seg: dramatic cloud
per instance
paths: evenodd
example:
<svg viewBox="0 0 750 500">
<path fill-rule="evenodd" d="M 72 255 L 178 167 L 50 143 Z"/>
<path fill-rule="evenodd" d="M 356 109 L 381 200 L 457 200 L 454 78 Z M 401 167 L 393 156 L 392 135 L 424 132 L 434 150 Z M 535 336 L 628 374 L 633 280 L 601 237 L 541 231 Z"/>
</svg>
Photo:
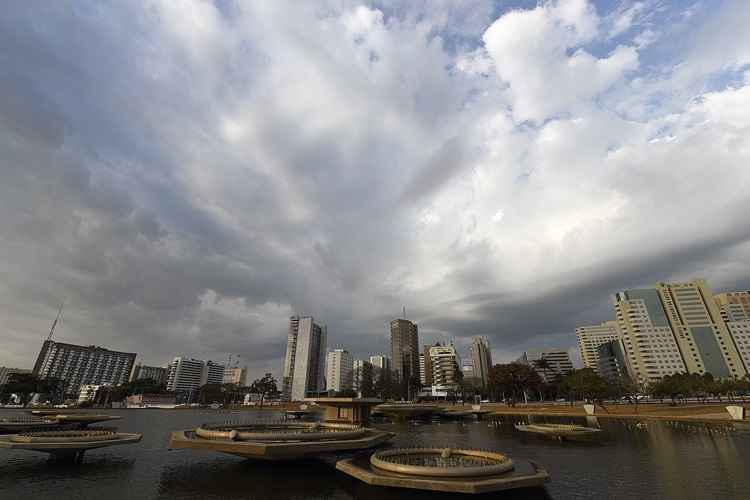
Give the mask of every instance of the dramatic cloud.
<svg viewBox="0 0 750 500">
<path fill-rule="evenodd" d="M 162 364 L 178 354 L 221 360 L 239 354 L 255 375 L 267 370 L 280 374 L 289 314 L 311 314 L 329 326 L 329 346 L 344 346 L 359 356 L 388 351 L 387 324 L 406 304 L 409 317 L 419 322 L 423 341 L 453 339 L 462 347 L 470 335 L 489 335 L 497 357 L 512 358 L 528 346 L 574 345 L 573 327 L 611 318 L 610 293 L 663 280 L 706 276 L 715 288 L 750 288 L 750 41 L 744 21 L 750 16 L 747 1 L 695 2 L 689 14 L 668 2 L 564 0 L 496 7 L 492 2 L 276 2 L 150 0 L 142 2 L 16 2 L 0 15 L 0 237 L 0 365 L 30 367 L 61 300 L 67 303 L 58 339 L 138 352 L 140 362 Z"/>
</svg>

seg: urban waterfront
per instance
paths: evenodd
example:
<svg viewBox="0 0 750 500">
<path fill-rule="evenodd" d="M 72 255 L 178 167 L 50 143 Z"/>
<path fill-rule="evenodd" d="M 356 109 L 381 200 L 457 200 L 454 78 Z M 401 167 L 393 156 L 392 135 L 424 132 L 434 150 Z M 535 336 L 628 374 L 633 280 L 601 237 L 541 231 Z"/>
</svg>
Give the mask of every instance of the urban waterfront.
<svg viewBox="0 0 750 500">
<path fill-rule="evenodd" d="M 513 457 L 536 460 L 550 472 L 551 480 L 545 488 L 493 494 L 481 498 L 664 498 L 671 499 L 748 498 L 750 483 L 746 465 L 750 459 L 750 430 L 735 430 L 731 424 L 674 423 L 650 420 L 639 426 L 635 420 L 597 419 L 606 434 L 599 443 L 560 443 L 521 436 L 512 425 L 525 419 L 514 415 L 490 421 L 378 423 L 376 427 L 398 433 L 393 446 L 441 446 L 497 449 Z M 143 441 L 138 445 L 90 451 L 82 464 L 48 462 L 45 455 L 26 452 L 3 452 L 0 456 L 0 498 L 112 499 L 189 498 L 359 499 L 380 498 L 385 494 L 390 498 L 457 498 L 453 496 L 422 492 L 373 488 L 336 472 L 331 465 L 321 462 L 262 463 L 247 461 L 229 455 L 168 450 L 169 433 L 173 430 L 194 427 L 203 422 L 244 421 L 256 418 L 280 418 L 280 414 L 267 411 L 217 412 L 201 410 L 110 410 L 121 417 L 118 426 L 122 431 L 144 433 Z M 592 425 L 585 418 L 547 419 L 534 416 L 534 422 L 549 421 Z M 0 413 L 5 416 L 18 412 L 5 410 Z"/>
</svg>

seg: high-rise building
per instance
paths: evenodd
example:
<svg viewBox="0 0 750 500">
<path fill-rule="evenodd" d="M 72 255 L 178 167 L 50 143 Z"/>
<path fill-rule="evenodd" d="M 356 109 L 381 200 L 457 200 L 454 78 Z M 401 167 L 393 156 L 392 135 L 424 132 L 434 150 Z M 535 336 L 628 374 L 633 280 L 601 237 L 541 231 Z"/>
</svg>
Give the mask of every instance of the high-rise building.
<svg viewBox="0 0 750 500">
<path fill-rule="evenodd" d="M 201 379 L 201 385 L 210 384 L 222 384 L 223 382 L 225 368 L 224 365 L 219 364 L 209 360 L 205 363 L 202 374 Z"/>
<path fill-rule="evenodd" d="M 735 345 L 739 353 L 746 368 L 750 367 L 750 319 L 737 321 L 731 321 L 726 323 Z"/>
<path fill-rule="evenodd" d="M 604 322 L 598 325 L 584 326 L 576 328 L 576 332 L 580 353 L 585 367 L 590 368 L 598 372 L 598 347 L 603 344 L 619 339 L 618 324 L 616 320 Z"/>
<path fill-rule="evenodd" d="M 363 391 L 374 389 L 374 382 L 373 365 L 367 360 L 354 360 L 353 377 L 353 389 L 359 397 L 363 396 Z M 368 388 L 364 386 L 368 384 Z"/>
<path fill-rule="evenodd" d="M 135 364 L 131 373 L 130 380 L 131 382 L 136 380 L 147 379 L 154 380 L 157 384 L 162 385 L 166 384 L 168 371 L 166 367 L 159 367 Z"/>
<path fill-rule="evenodd" d="M 476 336 L 473 337 L 469 348 L 473 370 L 473 378 L 475 378 L 481 388 L 487 388 L 489 381 L 489 371 L 492 366 L 491 352 L 490 348 L 489 339 L 482 337 Z"/>
<path fill-rule="evenodd" d="M 172 392 L 189 393 L 195 390 L 204 384 L 203 380 L 205 365 L 204 361 L 178 356 L 167 366 L 167 390 Z"/>
<path fill-rule="evenodd" d="M 597 372 L 606 379 L 614 382 L 619 380 L 624 377 L 629 376 L 629 371 L 627 367 L 627 360 L 622 341 L 618 340 L 614 340 L 597 345 Z"/>
<path fill-rule="evenodd" d="M 453 345 L 443 346 L 437 345 L 429 348 L 429 353 L 432 376 L 432 386 L 444 387 L 458 385 L 459 381 L 460 360 Z"/>
<path fill-rule="evenodd" d="M 427 386 L 425 353 L 419 353 L 419 374 L 420 384 L 423 386 Z"/>
<path fill-rule="evenodd" d="M 372 375 L 374 384 L 380 379 L 384 372 L 390 372 L 391 368 L 390 362 L 390 358 L 384 355 L 372 355 L 369 357 L 369 361 L 372 366 Z"/>
<path fill-rule="evenodd" d="M 735 292 L 727 292 L 714 295 L 714 303 L 719 307 L 721 316 L 725 322 L 736 348 L 740 355 L 746 370 L 750 372 L 750 291 L 739 291 Z"/>
<path fill-rule="evenodd" d="M 667 375 L 684 372 L 686 368 L 658 292 L 654 289 L 633 289 L 617 293 L 614 298 L 615 311 L 622 342 L 627 359 L 627 365 L 632 379 L 640 384 L 652 383 Z"/>
<path fill-rule="evenodd" d="M 335 349 L 332 351 L 328 352 L 326 360 L 326 390 L 337 392 L 348 391 L 353 389 L 353 379 L 354 361 L 352 355 L 347 351 L 343 349 Z"/>
<path fill-rule="evenodd" d="M 57 378 L 65 381 L 67 393 L 78 393 L 81 385 L 118 385 L 128 381 L 136 357 L 135 353 L 118 352 L 95 346 L 82 346 L 50 340 L 46 340 L 43 345 L 35 364 L 33 374 L 40 378 Z"/>
<path fill-rule="evenodd" d="M 474 387 L 481 387 L 481 379 L 475 376 L 475 373 L 473 365 L 462 365 L 461 369 L 463 376 L 463 381 L 465 385 L 467 384 Z"/>
<path fill-rule="evenodd" d="M 31 370 L 15 368 L 4 367 L 0 367 L 0 386 L 5 385 L 8 381 L 8 377 L 12 374 L 18 373 L 19 374 L 26 374 L 31 373 Z"/>
<path fill-rule="evenodd" d="M 565 375 L 574 369 L 567 350 L 555 348 L 544 348 L 542 349 L 528 349 L 521 357 L 518 361 L 528 365 L 535 369 L 542 379 L 546 382 L 551 382 L 559 375 Z M 545 368 L 540 366 L 540 360 L 544 360 L 548 366 Z"/>
<path fill-rule="evenodd" d="M 423 346 L 423 351 L 420 356 L 424 363 L 424 382 L 420 382 L 424 385 L 423 386 L 427 387 L 435 385 L 433 379 L 433 372 L 432 359 L 430 351 L 433 347 L 439 347 L 442 345 L 438 342 L 432 345 L 428 344 Z"/>
<path fill-rule="evenodd" d="M 233 384 L 239 387 L 247 386 L 247 367 L 242 367 L 237 366 L 235 367 L 228 367 L 224 368 L 223 379 L 223 384 Z"/>
<path fill-rule="evenodd" d="M 687 283 L 657 283 L 656 288 L 658 292 L 686 368 L 688 372 L 702 374 L 707 372 L 718 378 L 743 377 L 747 372 L 743 362 L 723 319 L 719 308 L 713 300 L 713 295 L 705 280 L 698 279 Z"/>
<path fill-rule="evenodd" d="M 405 319 L 395 319 L 390 322 L 391 344 L 391 358 L 393 366 L 393 371 L 397 376 L 399 380 L 405 382 L 414 377 L 419 377 L 419 359 L 418 336 L 418 328 L 417 324 Z"/>
<path fill-rule="evenodd" d="M 750 320 L 750 291 L 739 291 L 735 292 L 727 292 L 713 295 L 714 303 L 719 307 L 723 319 L 728 322 L 733 322 L 737 321 Z"/>
<path fill-rule="evenodd" d="M 326 341 L 327 333 L 325 325 L 321 326 L 315 323 L 312 317 L 291 316 L 290 321 L 282 387 L 282 397 L 286 400 L 300 401 L 307 397 L 324 391 Z"/>
</svg>

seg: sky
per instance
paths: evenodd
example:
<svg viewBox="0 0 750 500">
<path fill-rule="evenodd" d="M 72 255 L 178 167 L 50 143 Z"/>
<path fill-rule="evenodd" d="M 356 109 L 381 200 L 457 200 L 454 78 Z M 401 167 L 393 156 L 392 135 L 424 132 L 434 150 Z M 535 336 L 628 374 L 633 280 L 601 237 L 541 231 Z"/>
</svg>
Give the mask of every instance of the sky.
<svg viewBox="0 0 750 500">
<path fill-rule="evenodd" d="M 704 276 L 715 291 L 750 289 L 750 35 L 750 3 L 744 0 L 474 1 L 185 1 L 171 0 L 54 2 L 31 0 L 5 4 L 0 23 L 0 365 L 31 368 L 61 302 L 66 303 L 55 339 L 137 353 L 139 362 L 161 366 L 178 354 L 223 362 L 230 353 L 256 377 L 267 371 L 280 376 L 290 314 L 311 315 L 328 326 L 328 348 L 345 347 L 357 357 L 388 352 L 388 322 L 403 313 L 420 325 L 420 342 L 454 340 L 461 349 L 474 334 L 489 337 L 495 361 L 511 361 L 529 347 L 575 347 L 574 327 L 613 319 L 611 294 L 629 288 Z"/>
</svg>

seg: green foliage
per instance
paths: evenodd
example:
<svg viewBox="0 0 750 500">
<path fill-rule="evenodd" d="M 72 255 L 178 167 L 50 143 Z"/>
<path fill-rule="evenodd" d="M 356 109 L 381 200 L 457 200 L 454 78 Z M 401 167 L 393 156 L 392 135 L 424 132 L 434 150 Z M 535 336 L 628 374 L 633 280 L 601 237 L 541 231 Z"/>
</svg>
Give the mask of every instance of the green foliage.
<svg viewBox="0 0 750 500">
<path fill-rule="evenodd" d="M 2 402 L 6 402 L 10 397 L 11 394 L 17 394 L 20 398 L 22 404 L 26 404 L 34 393 L 45 394 L 51 401 L 62 401 L 65 383 L 61 380 L 56 378 L 49 378 L 41 379 L 29 373 L 10 373 L 7 382 L 0 392 L 2 396 Z"/>
<path fill-rule="evenodd" d="M 267 397 L 273 397 L 279 394 L 279 391 L 275 380 L 271 373 L 266 373 L 263 377 L 252 382 L 249 388 L 249 392 L 252 394 L 256 394 L 260 395 L 260 407 L 262 410 L 264 402 Z"/>
<path fill-rule="evenodd" d="M 510 363 L 508 364 L 498 364 L 493 366 L 489 371 L 489 380 L 490 390 L 496 399 L 501 399 L 505 396 L 509 395 L 512 401 L 519 399 L 525 393 L 536 391 L 542 386 L 543 382 L 538 373 L 530 366 L 519 363 Z"/>
<path fill-rule="evenodd" d="M 583 368 L 585 369 L 574 370 L 562 378 L 560 385 L 560 390 L 569 395 L 571 400 L 578 398 L 595 402 L 599 402 L 608 397 L 613 395 L 613 389 L 607 381 L 590 368 Z"/>
</svg>

